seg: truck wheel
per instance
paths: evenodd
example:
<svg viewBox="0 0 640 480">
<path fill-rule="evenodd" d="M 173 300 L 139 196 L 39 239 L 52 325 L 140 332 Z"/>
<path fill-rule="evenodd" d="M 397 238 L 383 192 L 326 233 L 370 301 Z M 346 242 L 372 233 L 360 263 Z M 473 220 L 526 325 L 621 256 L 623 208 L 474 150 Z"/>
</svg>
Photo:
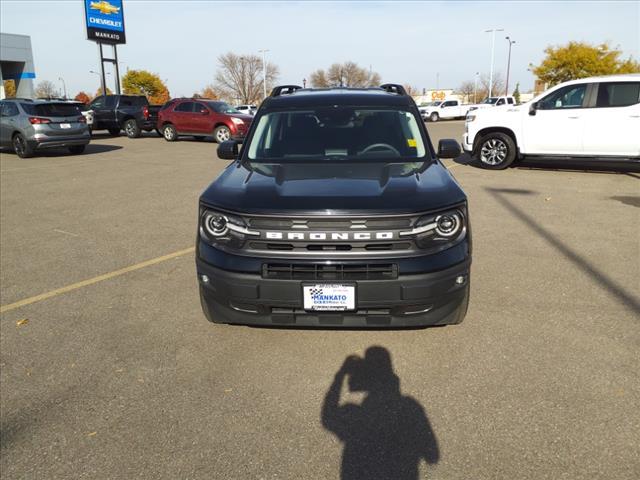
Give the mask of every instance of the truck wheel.
<svg viewBox="0 0 640 480">
<path fill-rule="evenodd" d="M 439 119 L 439 114 L 436 112 L 432 112 L 429 118 L 431 122 L 437 122 Z"/>
<path fill-rule="evenodd" d="M 126 135 L 130 138 L 137 138 L 141 136 L 141 130 L 137 123 L 135 119 L 130 119 L 124 122 L 124 128 Z"/>
<path fill-rule="evenodd" d="M 217 127 L 214 131 L 214 138 L 216 142 L 217 143 L 221 143 L 225 141 L 230 139 L 231 135 L 230 131 L 228 127 L 224 125 L 222 125 Z"/>
<path fill-rule="evenodd" d="M 112 128 L 108 129 L 108 131 L 111 136 L 119 136 L 120 134 L 121 129 L 119 128 Z"/>
<path fill-rule="evenodd" d="M 171 142 L 176 140 L 177 138 L 177 132 L 175 128 L 172 124 L 167 124 L 162 127 L 162 135 L 166 141 L 167 141 Z"/>
<path fill-rule="evenodd" d="M 73 145 L 75 146 L 70 146 L 68 149 L 71 154 L 82 154 L 85 150 L 86 145 Z"/>
<path fill-rule="evenodd" d="M 28 158 L 33 156 L 34 152 L 33 148 L 28 143 L 23 135 L 19 133 L 14 135 L 12 143 L 14 151 L 20 158 Z"/>
<path fill-rule="evenodd" d="M 499 132 L 496 132 L 488 134 L 481 139 L 477 152 L 477 158 L 483 168 L 497 170 L 506 168 L 516 159 L 516 146 L 514 141 L 509 135 Z"/>
</svg>

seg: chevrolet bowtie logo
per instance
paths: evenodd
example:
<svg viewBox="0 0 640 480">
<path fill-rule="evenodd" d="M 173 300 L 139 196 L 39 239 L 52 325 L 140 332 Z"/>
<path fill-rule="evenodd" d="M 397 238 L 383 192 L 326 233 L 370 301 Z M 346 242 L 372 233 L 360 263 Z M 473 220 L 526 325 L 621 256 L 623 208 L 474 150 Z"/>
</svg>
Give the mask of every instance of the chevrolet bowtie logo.
<svg viewBox="0 0 640 480">
<path fill-rule="evenodd" d="M 105 0 L 97 2 L 90 2 L 90 8 L 96 10 L 100 11 L 100 13 L 107 15 L 115 14 L 119 13 L 120 7 L 116 7 Z"/>
</svg>

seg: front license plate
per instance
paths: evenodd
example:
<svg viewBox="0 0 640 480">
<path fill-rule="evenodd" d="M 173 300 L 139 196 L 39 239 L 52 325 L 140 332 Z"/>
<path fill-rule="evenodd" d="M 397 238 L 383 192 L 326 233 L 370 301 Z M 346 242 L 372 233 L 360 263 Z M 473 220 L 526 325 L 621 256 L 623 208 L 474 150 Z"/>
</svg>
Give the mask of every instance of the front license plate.
<svg viewBox="0 0 640 480">
<path fill-rule="evenodd" d="M 67 129 L 71 128 L 71 124 L 67 123 L 61 123 L 60 126 L 62 129 Z"/>
<path fill-rule="evenodd" d="M 303 285 L 303 301 L 305 310 L 320 311 L 340 311 L 355 310 L 355 285 L 331 284 L 315 284 L 313 285 Z"/>
</svg>

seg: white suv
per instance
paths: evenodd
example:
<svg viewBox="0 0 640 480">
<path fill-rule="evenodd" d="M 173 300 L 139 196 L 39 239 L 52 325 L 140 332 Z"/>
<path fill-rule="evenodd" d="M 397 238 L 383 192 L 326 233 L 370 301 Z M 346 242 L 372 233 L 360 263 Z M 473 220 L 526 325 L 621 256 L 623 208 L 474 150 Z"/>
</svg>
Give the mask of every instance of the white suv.
<svg viewBox="0 0 640 480">
<path fill-rule="evenodd" d="M 619 160 L 640 163 L 640 74 L 629 74 L 601 77 L 593 77 L 562 83 L 534 98 L 531 102 L 520 106 L 475 110 L 468 113 L 462 145 L 485 169 L 504 169 L 517 158 L 530 157 L 589 159 L 604 163 Z"/>
</svg>

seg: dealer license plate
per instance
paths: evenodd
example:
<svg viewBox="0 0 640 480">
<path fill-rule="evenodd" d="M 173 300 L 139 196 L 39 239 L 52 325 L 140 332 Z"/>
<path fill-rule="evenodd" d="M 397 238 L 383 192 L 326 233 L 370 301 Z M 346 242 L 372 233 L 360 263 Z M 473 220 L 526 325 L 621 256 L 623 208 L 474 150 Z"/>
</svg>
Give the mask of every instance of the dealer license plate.
<svg viewBox="0 0 640 480">
<path fill-rule="evenodd" d="M 60 126 L 62 129 L 67 129 L 71 128 L 71 124 L 67 123 L 61 123 Z"/>
<path fill-rule="evenodd" d="M 320 311 L 340 311 L 355 310 L 355 285 L 331 284 L 315 284 L 313 285 L 303 285 L 303 301 L 305 310 Z"/>
</svg>

